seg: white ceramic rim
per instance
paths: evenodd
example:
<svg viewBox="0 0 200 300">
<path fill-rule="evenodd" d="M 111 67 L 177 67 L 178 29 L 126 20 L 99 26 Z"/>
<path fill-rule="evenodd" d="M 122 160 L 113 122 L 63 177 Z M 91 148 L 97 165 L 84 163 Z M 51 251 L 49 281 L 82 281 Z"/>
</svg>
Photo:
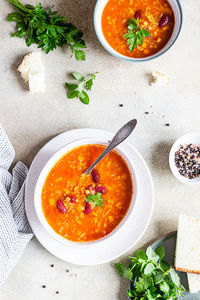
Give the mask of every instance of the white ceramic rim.
<svg viewBox="0 0 200 300">
<path fill-rule="evenodd" d="M 173 174 L 180 182 L 190 185 L 199 184 L 200 182 L 200 177 L 197 177 L 193 179 L 190 179 L 186 178 L 179 173 L 177 167 L 176 168 L 174 157 L 175 159 L 175 153 L 178 149 L 181 144 L 188 144 L 190 143 L 198 145 L 200 148 L 200 133 L 196 132 L 191 132 L 193 133 L 188 133 L 182 136 L 175 141 L 171 148 L 169 156 L 169 162 L 170 168 Z"/>
<path fill-rule="evenodd" d="M 32 163 L 27 177 L 25 189 L 25 207 L 28 220 L 35 235 L 38 240 L 50 253 L 63 260 L 77 265 L 90 266 L 106 263 L 117 258 L 129 250 L 140 240 L 147 228 L 152 217 L 154 205 L 154 188 L 152 178 L 148 166 L 140 154 L 129 143 L 124 142 L 127 151 L 130 157 L 133 158 L 138 167 L 138 183 L 140 194 L 138 195 L 139 199 L 136 204 L 133 217 L 128 220 L 119 232 L 104 243 L 91 245 L 87 247 L 69 247 L 63 245 L 54 239 L 44 230 L 39 221 L 36 214 L 34 204 L 34 191 L 37 180 L 42 168 L 53 154 L 69 143 L 84 138 L 101 138 L 109 141 L 114 135 L 109 132 L 97 129 L 83 128 L 85 129 L 76 129 L 61 133 L 48 142 L 37 154 Z"/>
<path fill-rule="evenodd" d="M 138 191 L 137 178 L 137 171 L 135 170 L 134 163 L 126 153 L 125 147 L 122 143 L 115 148 L 115 151 L 122 156 L 127 165 L 130 172 L 134 190 L 129 208 L 125 216 L 113 231 L 109 234 L 97 240 L 88 242 L 74 242 L 67 239 L 63 237 L 54 231 L 47 221 L 45 217 L 42 209 L 41 200 L 41 195 L 44 183 L 48 175 L 51 170 L 60 159 L 75 148 L 84 145 L 93 144 L 108 145 L 108 143 L 105 139 L 103 140 L 92 138 L 85 138 L 68 144 L 58 151 L 50 158 L 41 171 L 36 184 L 35 189 L 34 196 L 34 200 L 35 210 L 38 218 L 41 224 L 48 233 L 56 240 L 64 245 L 69 246 L 84 247 L 82 246 L 90 245 L 96 243 L 100 243 L 105 242 L 105 240 L 109 238 L 118 232 L 128 219 L 132 216 L 135 204 L 137 200 Z"/>
<path fill-rule="evenodd" d="M 106 50 L 115 57 L 125 61 L 132 62 L 142 62 L 151 60 L 157 58 L 166 52 L 173 46 L 179 35 L 182 27 L 183 17 L 182 8 L 180 3 L 179 0 L 168 0 L 173 10 L 175 18 L 175 24 L 173 32 L 168 42 L 161 50 L 150 56 L 142 58 L 134 58 L 123 55 L 114 50 L 109 44 L 105 38 L 102 31 L 101 20 L 103 10 L 105 6 L 109 0 L 98 0 L 95 7 L 94 14 L 94 26 L 97 37 L 99 41 Z"/>
</svg>

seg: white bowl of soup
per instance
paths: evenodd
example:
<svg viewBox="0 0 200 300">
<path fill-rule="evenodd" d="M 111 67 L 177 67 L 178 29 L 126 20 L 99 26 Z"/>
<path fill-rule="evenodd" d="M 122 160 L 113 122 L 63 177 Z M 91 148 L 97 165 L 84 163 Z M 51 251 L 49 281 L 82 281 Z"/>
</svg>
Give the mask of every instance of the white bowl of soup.
<svg viewBox="0 0 200 300">
<path fill-rule="evenodd" d="M 104 150 L 106 146 L 106 142 L 102 140 L 92 139 L 82 139 L 69 144 L 57 152 L 46 164 L 40 174 L 35 188 L 34 201 L 37 216 L 45 230 L 55 239 L 65 245 L 74 245 L 81 246 L 90 243 L 102 242 L 110 236 L 116 234 L 133 213 L 138 194 L 136 170 L 132 161 L 126 153 L 123 143 L 117 147 L 101 160 L 90 174 L 86 175 L 84 172 L 96 159 Z"/>
<path fill-rule="evenodd" d="M 94 12 L 94 25 L 97 37 L 104 48 L 110 53 L 116 57 L 123 60 L 132 62 L 145 61 L 158 57 L 166 52 L 175 42 L 179 35 L 182 25 L 182 11 L 180 3 L 178 0 L 148 0 L 144 1 L 140 0 L 98 0 Z"/>
</svg>

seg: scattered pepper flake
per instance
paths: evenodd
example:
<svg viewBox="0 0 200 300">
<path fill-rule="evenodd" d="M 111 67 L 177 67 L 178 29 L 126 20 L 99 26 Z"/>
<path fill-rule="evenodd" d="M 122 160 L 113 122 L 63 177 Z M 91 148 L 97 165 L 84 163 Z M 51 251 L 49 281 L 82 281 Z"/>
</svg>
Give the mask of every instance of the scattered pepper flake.
<svg viewBox="0 0 200 300">
<path fill-rule="evenodd" d="M 165 126 L 169 127 L 171 125 L 168 123 L 166 123 Z"/>
<path fill-rule="evenodd" d="M 54 266 L 54 264 L 49 265 L 53 268 Z"/>
<path fill-rule="evenodd" d="M 117 106 L 122 107 L 123 107 L 123 104 L 120 104 Z"/>
<path fill-rule="evenodd" d="M 46 288 L 46 285 L 42 285 L 42 288 Z"/>
</svg>

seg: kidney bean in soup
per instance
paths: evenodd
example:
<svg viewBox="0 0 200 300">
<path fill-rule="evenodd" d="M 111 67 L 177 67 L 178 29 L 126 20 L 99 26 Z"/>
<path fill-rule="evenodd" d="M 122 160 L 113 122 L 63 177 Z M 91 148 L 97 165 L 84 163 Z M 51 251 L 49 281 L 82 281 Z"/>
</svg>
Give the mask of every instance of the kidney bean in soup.
<svg viewBox="0 0 200 300">
<path fill-rule="evenodd" d="M 133 191 L 133 185 L 131 175 L 127 165 L 123 158 L 115 151 L 111 151 L 97 166 L 90 175 L 86 175 L 84 172 L 97 158 L 104 150 L 106 146 L 100 145 L 85 145 L 76 148 L 69 152 L 61 158 L 51 170 L 47 177 L 42 190 L 42 207 L 45 218 L 54 231 L 70 241 L 83 242 L 98 240 L 113 231 L 119 224 L 127 213 L 131 202 Z"/>
</svg>

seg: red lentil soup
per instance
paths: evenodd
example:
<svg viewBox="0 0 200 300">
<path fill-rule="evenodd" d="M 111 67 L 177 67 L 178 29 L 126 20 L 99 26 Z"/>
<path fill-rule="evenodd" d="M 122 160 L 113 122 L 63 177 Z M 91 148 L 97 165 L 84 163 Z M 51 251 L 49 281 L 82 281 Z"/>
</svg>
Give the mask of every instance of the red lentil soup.
<svg viewBox="0 0 200 300">
<path fill-rule="evenodd" d="M 121 54 L 129 57 L 138 58 L 146 57 L 154 54 L 164 47 L 171 37 L 174 27 L 175 20 L 173 11 L 171 6 L 167 0 L 108 0 L 108 1 L 103 11 L 102 18 L 102 28 L 105 38 L 112 48 Z M 150 36 L 143 39 L 143 44 L 138 46 L 137 48 L 130 51 L 124 36 L 128 31 L 127 26 L 128 19 L 133 18 L 139 18 L 139 26 L 143 29 L 148 29 Z M 162 21 L 163 17 L 166 24 L 163 27 Z"/>
<path fill-rule="evenodd" d="M 75 148 L 66 154 L 57 162 L 48 175 L 42 189 L 42 207 L 45 218 L 54 231 L 63 237 L 71 241 L 78 242 L 85 242 L 97 240 L 107 235 L 117 227 L 128 211 L 131 201 L 133 193 L 133 186 L 131 174 L 125 161 L 116 151 L 111 151 L 97 166 L 90 175 L 86 175 L 84 172 L 97 158 L 102 153 L 105 148 L 103 145 L 91 144 Z M 94 198 L 98 200 L 97 202 L 90 200 Z"/>
</svg>

